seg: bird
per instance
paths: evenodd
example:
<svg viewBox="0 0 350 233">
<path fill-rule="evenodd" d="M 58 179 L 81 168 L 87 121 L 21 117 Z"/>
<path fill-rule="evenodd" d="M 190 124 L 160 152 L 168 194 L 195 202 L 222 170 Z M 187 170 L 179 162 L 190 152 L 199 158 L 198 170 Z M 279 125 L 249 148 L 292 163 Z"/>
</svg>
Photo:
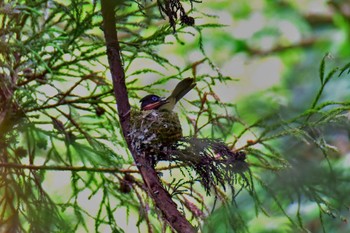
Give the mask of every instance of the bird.
<svg viewBox="0 0 350 233">
<path fill-rule="evenodd" d="M 180 81 L 176 86 L 170 95 L 166 98 L 153 94 L 147 95 L 140 100 L 140 111 L 133 111 L 131 117 L 131 133 L 132 143 L 136 149 L 142 150 L 153 151 L 156 153 L 160 151 L 173 146 L 176 142 L 182 138 L 182 130 L 180 121 L 178 115 L 173 110 L 177 102 L 196 86 L 195 79 L 189 77 Z"/>
<path fill-rule="evenodd" d="M 165 98 L 163 98 L 153 94 L 148 95 L 144 97 L 140 100 L 141 105 L 140 107 L 142 111 L 151 110 L 163 110 L 172 111 L 174 108 L 177 102 L 196 86 L 196 84 L 194 78 L 192 78 L 188 77 L 179 82 L 174 89 L 169 97 Z"/>
<path fill-rule="evenodd" d="M 236 173 L 244 177 L 243 173 L 248 169 L 248 165 L 245 161 L 247 155 L 242 151 L 234 151 L 222 141 L 218 139 L 190 137 L 192 136 L 183 137 L 181 125 L 178 115 L 174 110 L 175 105 L 190 91 L 196 86 L 194 78 L 187 77 L 178 83 L 170 95 L 166 98 L 153 94 L 147 95 L 140 100 L 140 110 L 131 112 L 131 135 L 132 146 L 138 151 L 140 156 L 148 156 L 151 166 L 155 167 L 159 161 L 165 161 L 178 162 L 185 167 L 183 171 L 180 167 L 183 174 L 192 170 L 197 173 L 198 179 L 205 189 L 207 194 L 210 194 L 211 189 L 216 186 L 221 184 L 224 189 L 226 184 L 233 188 L 234 183 L 236 180 Z"/>
</svg>

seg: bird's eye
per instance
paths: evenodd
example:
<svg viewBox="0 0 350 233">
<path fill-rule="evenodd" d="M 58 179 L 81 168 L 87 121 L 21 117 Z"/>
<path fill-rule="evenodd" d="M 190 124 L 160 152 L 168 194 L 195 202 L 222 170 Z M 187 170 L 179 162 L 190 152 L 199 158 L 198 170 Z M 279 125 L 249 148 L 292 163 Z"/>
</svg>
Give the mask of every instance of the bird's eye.
<svg viewBox="0 0 350 233">
<path fill-rule="evenodd" d="M 158 101 L 158 98 L 154 96 L 152 97 L 152 101 Z"/>
</svg>

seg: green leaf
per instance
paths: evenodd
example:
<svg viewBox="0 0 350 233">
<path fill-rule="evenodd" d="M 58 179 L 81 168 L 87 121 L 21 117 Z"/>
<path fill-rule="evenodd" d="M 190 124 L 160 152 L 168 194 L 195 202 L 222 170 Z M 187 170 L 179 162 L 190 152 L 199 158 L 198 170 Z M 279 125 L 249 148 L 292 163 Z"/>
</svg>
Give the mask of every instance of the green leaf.
<svg viewBox="0 0 350 233">
<path fill-rule="evenodd" d="M 324 83 L 325 69 L 325 62 L 326 58 L 330 55 L 327 53 L 322 59 L 321 63 L 320 64 L 319 71 L 319 75 L 321 83 L 322 84 Z"/>
</svg>

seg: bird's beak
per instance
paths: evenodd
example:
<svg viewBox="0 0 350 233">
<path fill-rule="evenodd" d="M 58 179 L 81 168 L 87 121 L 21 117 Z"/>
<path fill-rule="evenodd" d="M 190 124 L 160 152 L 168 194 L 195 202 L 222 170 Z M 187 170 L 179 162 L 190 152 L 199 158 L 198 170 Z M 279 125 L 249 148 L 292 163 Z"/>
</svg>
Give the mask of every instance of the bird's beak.
<svg viewBox="0 0 350 233">
<path fill-rule="evenodd" d="M 169 102 L 168 101 L 168 100 L 164 98 L 161 99 L 161 100 L 147 105 L 143 107 L 142 111 L 143 110 L 150 110 L 157 109 L 161 106 Z"/>
</svg>

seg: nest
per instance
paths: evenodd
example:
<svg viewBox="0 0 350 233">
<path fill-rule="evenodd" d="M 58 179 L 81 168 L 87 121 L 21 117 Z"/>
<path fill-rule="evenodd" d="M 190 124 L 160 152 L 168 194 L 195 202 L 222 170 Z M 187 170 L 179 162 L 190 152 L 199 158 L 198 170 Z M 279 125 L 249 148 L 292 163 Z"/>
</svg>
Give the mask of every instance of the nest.
<svg viewBox="0 0 350 233">
<path fill-rule="evenodd" d="M 220 185 L 224 188 L 227 183 L 231 188 L 236 180 L 236 174 L 240 174 L 244 178 L 244 172 L 249 168 L 245 161 L 246 157 L 245 153 L 241 151 L 234 152 L 223 142 L 219 140 L 205 138 L 183 137 L 182 132 L 181 125 L 177 114 L 173 112 L 158 110 L 153 110 L 149 111 L 131 111 L 131 129 L 129 134 L 133 148 L 139 152 L 144 152 L 150 159 L 153 165 L 162 160 L 163 161 L 175 162 L 182 165 L 183 169 L 194 170 L 197 175 L 200 182 L 209 194 L 212 187 L 216 185 Z"/>
<path fill-rule="evenodd" d="M 180 122 L 178 116 L 175 112 L 164 110 L 152 110 L 148 111 L 132 111 L 131 114 L 130 124 L 131 124 L 129 137 L 131 138 L 132 145 L 136 151 L 145 151 L 157 153 L 167 147 L 174 145 L 178 140 L 182 138 L 182 130 Z"/>
</svg>

